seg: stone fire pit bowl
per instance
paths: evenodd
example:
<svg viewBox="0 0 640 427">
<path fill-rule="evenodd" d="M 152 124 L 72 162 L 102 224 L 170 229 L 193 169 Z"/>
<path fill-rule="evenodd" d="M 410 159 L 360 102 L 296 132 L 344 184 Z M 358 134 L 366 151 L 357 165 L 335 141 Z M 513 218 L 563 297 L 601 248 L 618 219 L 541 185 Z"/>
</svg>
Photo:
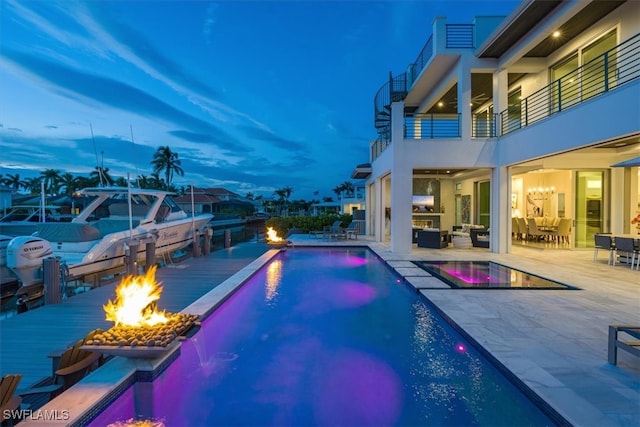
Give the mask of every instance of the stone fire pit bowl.
<svg viewBox="0 0 640 427">
<path fill-rule="evenodd" d="M 178 340 L 185 339 L 193 335 L 200 328 L 199 315 L 178 313 L 176 314 L 165 314 L 169 319 L 167 323 L 150 326 L 137 327 L 127 326 L 115 326 L 104 332 L 97 334 L 83 345 L 80 349 L 99 352 L 109 355 L 133 358 L 154 358 L 163 354 L 176 346 Z"/>
<path fill-rule="evenodd" d="M 290 241 L 286 241 L 278 242 L 267 241 L 266 243 L 270 246 L 269 247 L 276 249 L 281 249 L 292 245 Z"/>
</svg>

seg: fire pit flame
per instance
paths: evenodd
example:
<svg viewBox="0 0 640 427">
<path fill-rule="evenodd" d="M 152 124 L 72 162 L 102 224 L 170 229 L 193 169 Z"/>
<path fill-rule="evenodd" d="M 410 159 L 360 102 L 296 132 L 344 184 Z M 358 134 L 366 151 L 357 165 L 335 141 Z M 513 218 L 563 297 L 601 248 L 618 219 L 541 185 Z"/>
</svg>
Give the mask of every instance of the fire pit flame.
<svg viewBox="0 0 640 427">
<path fill-rule="evenodd" d="M 277 235 L 277 231 L 272 228 L 273 227 L 268 227 L 267 232 L 267 238 L 269 242 L 278 243 L 284 242 L 284 239 L 280 237 Z"/>
<path fill-rule="evenodd" d="M 160 297 L 162 290 L 161 284 L 155 281 L 155 275 L 157 267 L 153 265 L 144 276 L 126 276 L 116 288 L 116 297 L 114 303 L 110 300 L 104 307 L 106 315 L 106 320 L 115 322 L 115 326 L 153 326 L 161 323 L 165 323 L 169 320 L 165 315 L 165 311 L 157 311 L 156 302 Z"/>
</svg>

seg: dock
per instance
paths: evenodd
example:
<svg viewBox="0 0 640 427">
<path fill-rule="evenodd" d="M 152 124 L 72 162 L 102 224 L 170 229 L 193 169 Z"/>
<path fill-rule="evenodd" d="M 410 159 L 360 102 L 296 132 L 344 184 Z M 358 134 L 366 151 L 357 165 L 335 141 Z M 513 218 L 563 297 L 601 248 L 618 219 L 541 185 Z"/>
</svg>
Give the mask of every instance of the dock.
<svg viewBox="0 0 640 427">
<path fill-rule="evenodd" d="M 108 329 L 114 325 L 106 320 L 103 305 L 115 298 L 116 281 L 64 300 L 58 304 L 47 305 L 0 321 L 0 377 L 9 374 L 23 374 L 20 388 L 31 387 L 52 374 L 52 363 L 48 355 L 64 348 L 87 335 L 90 331 L 97 328 Z M 270 249 L 266 243 L 247 242 L 225 249 L 217 250 L 206 256 L 186 259 L 179 263 L 171 264 L 159 269 L 156 274 L 156 281 L 161 282 L 164 287 L 157 307 L 173 313 L 179 312 L 206 293 L 242 269 Z"/>
</svg>

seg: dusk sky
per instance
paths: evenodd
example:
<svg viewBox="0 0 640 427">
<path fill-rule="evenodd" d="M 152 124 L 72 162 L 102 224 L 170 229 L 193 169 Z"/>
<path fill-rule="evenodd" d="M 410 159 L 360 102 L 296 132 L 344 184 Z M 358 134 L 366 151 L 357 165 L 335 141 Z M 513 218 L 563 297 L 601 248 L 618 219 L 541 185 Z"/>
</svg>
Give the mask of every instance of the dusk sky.
<svg viewBox="0 0 640 427">
<path fill-rule="evenodd" d="M 432 32 L 433 17 L 446 15 L 448 23 L 470 23 L 476 15 L 508 15 L 520 1 L 304 1 L 103 1 L 97 2 L 0 0 L 0 173 L 32 177 L 49 168 L 86 176 L 101 162 L 113 177 L 151 175 L 153 154 L 159 146 L 168 146 L 179 155 L 185 175 L 174 177 L 174 184 L 226 188 L 243 196 L 249 192 L 269 198 L 277 188 L 292 187 L 291 199 L 309 199 L 335 195 L 331 189 L 348 180 L 355 165 L 368 162 L 369 141 L 377 138 L 373 122 L 373 97 L 389 76 L 402 73 L 416 57 Z"/>
</svg>

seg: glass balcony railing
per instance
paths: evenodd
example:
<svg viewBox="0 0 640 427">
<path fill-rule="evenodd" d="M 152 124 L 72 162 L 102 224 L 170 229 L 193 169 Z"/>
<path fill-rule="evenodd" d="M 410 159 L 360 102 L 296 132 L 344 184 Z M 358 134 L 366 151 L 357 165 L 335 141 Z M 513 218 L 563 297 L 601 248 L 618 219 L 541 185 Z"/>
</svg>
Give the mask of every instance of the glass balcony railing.
<svg viewBox="0 0 640 427">
<path fill-rule="evenodd" d="M 500 121 L 501 131 L 503 135 L 538 122 L 604 93 L 614 90 L 628 83 L 640 78 L 640 33 L 582 66 L 572 71 L 522 100 L 519 105 L 512 105 L 500 113 Z"/>
</svg>

